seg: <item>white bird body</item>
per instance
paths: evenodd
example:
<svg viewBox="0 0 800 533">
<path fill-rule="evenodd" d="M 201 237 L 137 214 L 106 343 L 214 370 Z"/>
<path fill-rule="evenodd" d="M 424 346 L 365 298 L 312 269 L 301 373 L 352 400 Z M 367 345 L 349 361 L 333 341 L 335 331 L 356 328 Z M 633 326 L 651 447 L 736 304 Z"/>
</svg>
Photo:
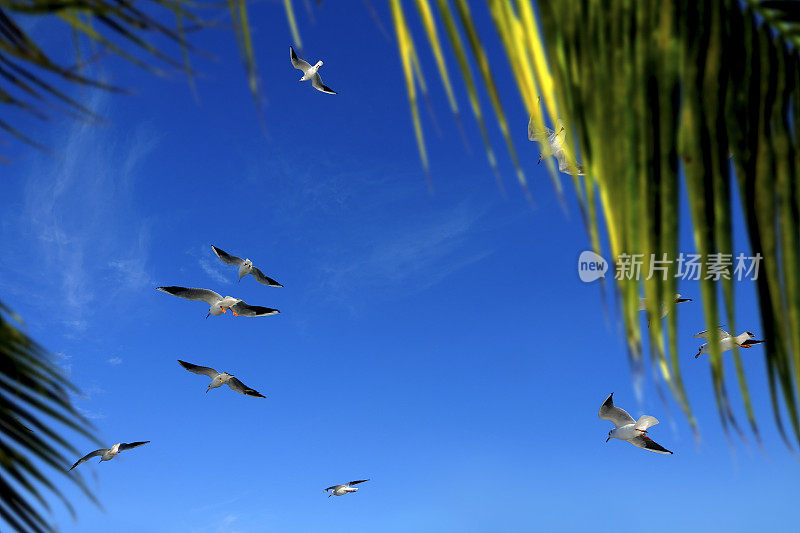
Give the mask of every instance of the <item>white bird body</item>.
<svg viewBox="0 0 800 533">
<path fill-rule="evenodd" d="M 96 456 L 100 456 L 100 462 L 108 461 L 112 459 L 122 451 L 123 451 L 141 446 L 150 442 L 151 441 L 138 441 L 140 442 L 124 443 L 119 442 L 115 444 L 110 448 L 106 449 L 99 449 L 89 453 L 80 459 L 69 469 L 70 471 L 89 459 Z"/>
<path fill-rule="evenodd" d="M 197 365 L 180 360 L 178 360 L 179 364 L 188 371 L 200 375 L 204 375 L 212 379 L 207 388 L 206 393 L 213 389 L 226 385 L 234 391 L 247 396 L 258 397 L 265 398 L 262 394 L 246 385 L 233 375 L 226 372 L 219 372 L 213 368 Z"/>
<path fill-rule="evenodd" d="M 212 249 L 217 257 L 226 264 L 238 267 L 238 276 L 239 282 L 246 275 L 250 274 L 261 284 L 272 287 L 284 287 L 279 282 L 267 276 L 258 268 L 254 266 L 253 262 L 249 259 L 243 259 L 234 255 L 229 254 L 223 250 L 212 245 Z"/>
<path fill-rule="evenodd" d="M 313 87 L 319 91 L 330 94 L 338 94 L 324 84 L 321 77 L 318 72 L 319 68 L 323 65 L 323 61 L 319 61 L 313 66 L 304 60 L 299 58 L 291 46 L 290 47 L 290 58 L 292 66 L 297 69 L 302 71 L 303 75 L 300 79 L 301 83 L 303 81 L 310 80 Z"/>
<path fill-rule="evenodd" d="M 624 410 L 613 405 L 613 392 L 602 404 L 598 414 L 599 418 L 610 421 L 616 426 L 609 432 L 606 442 L 613 438 L 625 441 L 646 450 L 662 454 L 671 454 L 674 453 L 664 448 L 647 436 L 648 428 L 660 423 L 655 417 L 648 415 L 643 415 L 636 421 Z"/>
<path fill-rule="evenodd" d="M 730 334 L 720 327 L 710 332 L 706 330 L 695 335 L 694 338 L 702 338 L 710 340 L 712 335 L 717 335 L 720 353 L 731 350 L 736 346 L 743 348 L 750 348 L 754 345 L 762 343 L 763 341 L 752 340 L 755 336 L 752 332 L 746 331 L 738 335 L 734 336 Z M 705 343 L 699 347 L 699 351 L 695 356 L 696 359 L 702 354 L 711 354 L 711 347 L 710 343 Z"/>
<path fill-rule="evenodd" d="M 175 286 L 157 287 L 158 290 L 181 298 L 206 302 L 209 306 L 209 311 L 206 317 L 211 316 L 218 316 L 225 313 L 230 309 L 234 316 L 258 317 L 278 314 L 280 310 L 257 306 L 250 305 L 240 299 L 229 296 L 223 297 L 212 290 L 199 288 L 191 288 Z"/>
<path fill-rule="evenodd" d="M 349 482 L 345 484 L 336 485 L 326 488 L 325 491 L 331 491 L 328 496 L 341 496 L 350 493 L 358 492 L 358 488 L 353 486 L 353 485 L 369 481 L 369 478 L 364 480 L 358 480 Z"/>
<path fill-rule="evenodd" d="M 318 61 L 314 66 L 309 68 L 309 69 L 304 71 L 304 74 L 299 81 L 305 81 L 310 79 L 316 74 L 319 69 L 323 64 L 323 61 Z"/>
<path fill-rule="evenodd" d="M 533 120 L 533 116 L 530 117 L 528 128 L 528 136 L 530 141 L 539 142 L 541 149 L 539 160 L 537 164 L 547 157 L 553 156 L 557 159 L 559 171 L 572 175 L 584 175 L 584 170 L 581 164 L 574 161 L 574 167 L 571 168 L 566 156 L 566 125 L 561 119 L 557 120 L 556 129 L 545 128 L 544 130 L 537 130 Z"/>
</svg>

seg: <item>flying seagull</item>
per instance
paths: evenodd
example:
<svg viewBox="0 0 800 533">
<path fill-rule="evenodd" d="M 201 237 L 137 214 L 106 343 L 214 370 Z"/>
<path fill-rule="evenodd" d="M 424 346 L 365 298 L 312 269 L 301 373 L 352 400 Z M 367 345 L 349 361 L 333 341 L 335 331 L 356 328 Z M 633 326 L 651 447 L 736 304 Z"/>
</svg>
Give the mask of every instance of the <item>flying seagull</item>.
<svg viewBox="0 0 800 533">
<path fill-rule="evenodd" d="M 530 141 L 539 142 L 542 148 L 537 164 L 541 163 L 544 158 L 553 156 L 557 159 L 559 171 L 571 175 L 584 175 L 584 170 L 582 165 L 576 162 L 574 169 L 571 169 L 567 161 L 565 150 L 566 140 L 566 125 L 560 118 L 557 122 L 556 131 L 546 127 L 542 130 L 537 130 L 531 115 L 528 126 L 528 137 Z"/>
<path fill-rule="evenodd" d="M 672 302 L 662 302 L 660 313 L 660 318 L 662 319 L 668 315 L 674 305 L 675 304 L 688 302 L 693 300 L 688 298 L 682 298 L 680 294 L 675 294 Z M 648 311 L 648 304 L 646 298 L 640 298 L 639 303 L 639 311 Z M 648 315 L 648 327 L 650 327 L 650 318 Z"/>
<path fill-rule="evenodd" d="M 702 338 L 710 341 L 712 336 L 716 335 L 717 337 L 721 353 L 733 349 L 734 345 L 744 348 L 750 348 L 754 345 L 765 342 L 758 340 L 752 340 L 755 336 L 752 332 L 746 331 L 736 336 L 733 336 L 720 327 L 710 331 L 707 330 L 694 335 L 694 338 Z M 702 354 L 711 353 L 710 343 L 706 343 L 701 345 L 698 352 L 695 356 L 696 359 Z"/>
<path fill-rule="evenodd" d="M 262 398 L 266 398 L 257 391 L 248 387 L 235 377 L 225 372 L 221 373 L 212 368 L 195 365 L 178 359 L 179 364 L 188 371 L 200 375 L 205 375 L 213 379 L 207 388 L 206 393 L 211 389 L 220 387 L 226 385 L 233 390 L 244 395 Z"/>
<path fill-rule="evenodd" d="M 89 453 L 80 459 L 69 469 L 70 471 L 89 459 L 95 456 L 101 456 L 100 462 L 111 460 L 122 451 L 123 451 L 141 446 L 150 442 L 151 441 L 138 441 L 140 442 L 126 443 L 116 443 L 111 448 L 105 449 L 99 449 Z"/>
<path fill-rule="evenodd" d="M 331 491 L 328 497 L 333 496 L 331 495 L 341 496 L 351 492 L 355 492 L 359 489 L 353 486 L 370 480 L 368 479 L 352 481 L 342 485 L 336 485 L 326 488 L 325 491 Z"/>
<path fill-rule="evenodd" d="M 305 81 L 311 79 L 312 86 L 319 91 L 330 94 L 338 94 L 324 84 L 317 70 L 323 65 L 323 61 L 318 61 L 313 67 L 307 62 L 299 58 L 291 46 L 290 47 L 290 55 L 292 66 L 297 69 L 301 70 L 304 74 L 299 81 Z"/>
<path fill-rule="evenodd" d="M 598 413 L 599 418 L 613 422 L 616 427 L 609 431 L 606 442 L 613 438 L 624 440 L 636 446 L 656 453 L 665 454 L 671 454 L 674 453 L 664 448 L 647 436 L 647 429 L 659 423 L 656 418 L 648 415 L 642 415 L 637 422 L 624 410 L 613 405 L 613 392 L 607 398 L 602 405 Z"/>
<path fill-rule="evenodd" d="M 225 263 L 231 265 L 238 267 L 239 282 L 246 275 L 251 274 L 258 282 L 271 287 L 283 287 L 283 285 L 263 274 L 261 270 L 253 266 L 251 259 L 245 259 L 229 254 L 222 250 L 212 245 L 212 248 L 217 257 Z"/>
<path fill-rule="evenodd" d="M 167 287 L 157 287 L 157 290 L 179 297 L 191 300 L 203 301 L 209 304 L 210 308 L 206 318 L 211 315 L 216 316 L 226 313 L 229 308 L 234 316 L 257 317 L 264 316 L 268 316 L 279 313 L 279 310 L 265 307 L 249 305 L 242 300 L 228 296 L 223 297 L 217 293 L 208 289 L 194 288 L 189 288 L 174 286 Z"/>
</svg>

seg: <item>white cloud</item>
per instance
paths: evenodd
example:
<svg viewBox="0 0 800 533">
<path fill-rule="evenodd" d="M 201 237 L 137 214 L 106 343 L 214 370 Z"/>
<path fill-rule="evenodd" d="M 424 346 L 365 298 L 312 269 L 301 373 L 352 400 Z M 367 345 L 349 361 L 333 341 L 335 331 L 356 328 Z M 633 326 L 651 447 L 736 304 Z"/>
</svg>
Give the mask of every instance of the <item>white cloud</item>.
<svg viewBox="0 0 800 533">
<path fill-rule="evenodd" d="M 120 365 L 123 363 L 123 359 L 120 357 L 112 357 L 107 360 L 108 365 L 109 364 L 115 366 Z"/>
<path fill-rule="evenodd" d="M 62 325 L 73 335 L 84 333 L 91 322 L 92 313 L 122 291 L 135 291 L 152 282 L 147 270 L 148 225 L 135 215 L 132 190 L 141 163 L 154 146 L 155 140 L 141 131 L 135 133 L 122 144 L 114 140 L 126 132 L 112 126 L 102 126 L 75 121 L 64 131 L 55 133 L 51 146 L 59 155 L 52 158 L 38 157 L 27 172 L 23 214 L 19 219 L 28 224 L 27 230 L 38 245 L 29 250 L 27 263 L 36 264 L 36 271 L 42 275 L 26 288 L 39 295 L 38 304 L 47 307 L 48 315 L 61 317 Z M 98 92 L 89 99 L 88 106 L 102 115 L 108 115 L 107 95 Z M 24 279 L 28 272 L 22 272 L 19 277 Z"/>
</svg>

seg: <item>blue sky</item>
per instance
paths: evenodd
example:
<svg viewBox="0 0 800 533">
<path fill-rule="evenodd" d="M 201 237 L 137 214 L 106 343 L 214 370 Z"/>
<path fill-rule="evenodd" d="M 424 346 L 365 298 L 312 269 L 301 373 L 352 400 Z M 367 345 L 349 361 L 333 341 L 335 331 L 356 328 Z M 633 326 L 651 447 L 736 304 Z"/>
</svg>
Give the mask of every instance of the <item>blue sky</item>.
<svg viewBox="0 0 800 533">
<path fill-rule="evenodd" d="M 679 344 L 687 389 L 703 434 L 698 445 L 676 404 L 660 402 L 648 374 L 640 400 L 634 392 L 619 321 L 613 306 L 607 319 L 598 284 L 582 284 L 576 273 L 577 257 L 588 245 L 577 206 L 568 194 L 568 215 L 561 208 L 543 166 L 537 167 L 538 148 L 526 141 L 527 118 L 484 10 L 475 8 L 537 207 L 528 206 L 504 157 L 500 162 L 508 197 L 502 196 L 491 173 L 462 88 L 457 90 L 470 150 L 465 149 L 435 77 L 434 65 L 419 38 L 439 134 L 423 105 L 435 193 L 429 195 L 416 151 L 396 45 L 383 36 L 365 9 L 317 9 L 314 23 L 298 12 L 307 60 L 324 59 L 323 79 L 339 96 L 316 93 L 288 63 L 289 32 L 278 3 L 259 3 L 252 8 L 269 140 L 261 134 L 231 36 L 221 31 L 200 35 L 198 45 L 218 51 L 219 62 L 198 61 L 200 102 L 194 102 L 182 78 L 154 79 L 119 61 L 108 64 L 115 82 L 138 89 L 132 97 L 83 92 L 79 96 L 110 121 L 99 128 L 59 118 L 46 125 L 31 124 L 32 132 L 61 155 L 53 158 L 25 148 L 3 169 L 0 232 L 7 253 L 0 257 L 0 294 L 25 320 L 27 330 L 50 350 L 84 395 L 74 400 L 107 442 L 151 440 L 151 444 L 106 463 L 80 466 L 105 509 L 100 511 L 62 480 L 65 491 L 77 504 L 77 523 L 57 504 L 53 516 L 62 531 L 304 532 L 356 527 L 368 531 L 449 531 L 616 530 L 620 514 L 646 507 L 633 520 L 652 531 L 785 529 L 785 510 L 797 502 L 797 463 L 779 440 L 772 418 L 761 346 L 743 353 L 764 440 L 763 453 L 751 442 L 728 445 L 717 415 L 707 361 L 692 358 L 700 342 L 690 336 L 704 327 L 698 286 L 685 282 L 680 292 L 696 300 L 680 307 Z M 676 455 L 649 454 L 619 441 L 604 443 L 610 424 L 596 417 L 602 400 L 613 390 L 616 402 L 636 417 L 646 412 L 662 420 L 651 435 Z M 262 319 L 204 318 L 207 308 L 154 291 L 159 284 L 205 287 L 282 311 L 280 315 Z M 229 371 L 269 397 L 258 401 L 221 388 L 204 395 L 206 381 L 179 368 L 177 358 Z M 286 287 L 267 289 L 249 277 L 236 284 L 235 270 L 218 262 L 209 245 L 247 257 Z M 760 334 L 752 283 L 738 283 L 737 325 Z M 356 495 L 327 499 L 323 487 L 365 477 L 372 478 Z M 728 381 L 735 410 L 745 422 L 734 378 Z M 694 251 L 684 208 L 684 252 Z M 489 132 L 500 154 L 503 140 L 492 121 Z M 749 252 L 739 227 L 737 251 Z M 389 14 L 376 4 L 387 28 Z"/>
</svg>

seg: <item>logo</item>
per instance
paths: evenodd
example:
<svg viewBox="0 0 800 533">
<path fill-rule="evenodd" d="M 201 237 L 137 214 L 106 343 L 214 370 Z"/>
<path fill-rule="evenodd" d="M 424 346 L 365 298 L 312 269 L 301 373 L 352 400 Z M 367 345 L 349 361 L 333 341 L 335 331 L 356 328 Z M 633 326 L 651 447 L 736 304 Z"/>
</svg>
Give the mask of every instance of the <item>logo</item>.
<svg viewBox="0 0 800 533">
<path fill-rule="evenodd" d="M 603 257 L 593 252 L 588 250 L 581 253 L 578 260 L 578 274 L 581 280 L 586 283 L 594 281 L 600 278 L 604 278 L 608 268 L 608 263 Z"/>
</svg>

